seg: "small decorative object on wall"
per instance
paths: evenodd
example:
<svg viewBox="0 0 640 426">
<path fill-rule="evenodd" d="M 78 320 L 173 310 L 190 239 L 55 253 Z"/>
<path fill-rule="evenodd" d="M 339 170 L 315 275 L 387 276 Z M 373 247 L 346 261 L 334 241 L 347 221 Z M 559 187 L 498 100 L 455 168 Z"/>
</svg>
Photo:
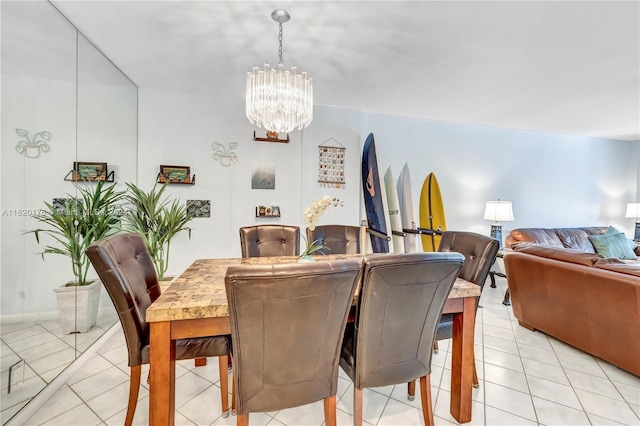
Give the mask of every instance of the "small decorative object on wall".
<svg viewBox="0 0 640 426">
<path fill-rule="evenodd" d="M 73 162 L 73 169 L 65 176 L 64 180 L 69 181 L 76 182 L 80 181 L 91 182 L 103 181 L 108 182 L 114 182 L 114 171 L 108 172 L 107 163 L 101 162 Z"/>
<path fill-rule="evenodd" d="M 318 181 L 321 187 L 339 188 L 344 189 L 346 184 L 345 181 L 345 171 L 344 164 L 346 148 L 335 139 L 330 138 L 318 146 L 319 150 L 319 172 Z M 339 146 L 332 145 L 332 141 Z"/>
<path fill-rule="evenodd" d="M 187 200 L 186 203 L 187 210 L 187 214 L 195 218 L 201 218 L 210 217 L 211 209 L 211 204 L 210 200 Z"/>
<path fill-rule="evenodd" d="M 73 207 L 74 203 L 74 199 L 72 198 L 53 198 L 52 203 L 53 208 L 60 214 L 62 215 L 67 209 L 68 208 Z"/>
<path fill-rule="evenodd" d="M 253 160 L 252 164 L 251 187 L 253 189 L 275 189 L 275 164 L 274 162 L 258 160 Z"/>
<path fill-rule="evenodd" d="M 214 160 L 219 161 L 222 166 L 229 166 L 238 161 L 238 157 L 236 155 L 232 150 L 236 148 L 238 144 L 237 142 L 231 142 L 226 149 L 223 144 L 218 142 L 213 142 L 212 147 L 214 151 L 213 158 Z"/>
<path fill-rule="evenodd" d="M 267 206 L 261 205 L 256 207 L 256 217 L 280 217 L 280 210 L 279 206 Z"/>
<path fill-rule="evenodd" d="M 21 140 L 16 147 L 16 151 L 28 158 L 38 158 L 40 154 L 40 151 L 45 152 L 49 152 L 50 147 L 47 143 L 51 138 L 51 133 L 48 131 L 42 131 L 34 134 L 33 138 L 30 138 L 27 130 L 16 128 L 16 133 L 27 140 Z"/>
<path fill-rule="evenodd" d="M 288 143 L 290 140 L 288 132 L 287 134 L 287 138 L 285 139 L 281 139 L 279 138 L 279 134 L 276 132 L 267 131 L 267 137 L 265 138 L 256 137 L 256 133 L 254 130 L 254 134 L 253 137 L 254 141 L 271 142 Z"/>
<path fill-rule="evenodd" d="M 185 184 L 195 184 L 195 175 L 191 176 L 190 173 L 190 167 L 186 166 L 161 165 L 157 178 L 157 183 Z"/>
</svg>

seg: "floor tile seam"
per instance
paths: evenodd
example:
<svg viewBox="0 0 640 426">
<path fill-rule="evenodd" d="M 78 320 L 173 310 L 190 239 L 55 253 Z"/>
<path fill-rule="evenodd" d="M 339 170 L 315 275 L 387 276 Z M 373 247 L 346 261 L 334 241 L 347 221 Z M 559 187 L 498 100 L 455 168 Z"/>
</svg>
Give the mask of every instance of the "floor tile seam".
<svg viewBox="0 0 640 426">
<path fill-rule="evenodd" d="M 501 408 L 493 406 L 493 405 L 485 403 L 485 419 L 484 425 L 488 425 L 486 418 L 486 407 L 491 407 L 491 408 L 510 415 L 513 416 L 526 420 L 530 422 L 534 422 L 539 425 L 543 425 L 539 422 L 537 415 L 537 413 L 534 405 L 534 411 L 536 418 L 537 419 L 533 420 L 529 418 L 523 416 L 509 411 L 507 411 Z M 533 400 L 532 403 L 533 405 Z"/>
<path fill-rule="evenodd" d="M 33 325 L 13 331 L 7 334 L 9 334 L 25 330 L 25 329 L 34 327 L 38 327 L 43 330 L 42 333 L 36 333 L 39 334 L 45 333 L 54 334 L 48 330 L 43 327 L 38 323 L 33 323 Z M 15 340 L 12 342 L 15 342 L 31 338 L 34 336 L 32 334 L 31 336 L 27 336 L 20 339 Z M 2 341 L 6 344 L 10 343 L 6 340 L 6 335 L 6 333 L 2 339 Z"/>
<path fill-rule="evenodd" d="M 382 409 L 380 412 L 380 414 L 376 420 L 374 424 L 374 426 L 378 426 L 381 418 L 385 411 L 389 403 L 389 400 L 392 399 L 388 396 Z M 363 411 L 363 418 L 364 416 L 364 409 Z"/>
<path fill-rule="evenodd" d="M 615 398 L 610 398 L 615 400 L 627 402 L 624 396 L 609 378 L 604 378 L 597 376 L 593 376 L 587 373 L 581 371 L 570 369 L 566 369 L 570 371 L 586 374 L 595 378 L 604 380 L 611 384 L 620 398 L 619 399 Z M 590 391 L 591 388 L 587 389 L 577 386 L 569 379 L 572 388 L 587 391 L 595 394 L 604 396 L 609 398 L 608 395 Z"/>
<path fill-rule="evenodd" d="M 73 347 L 69 345 L 61 339 L 57 339 L 62 341 L 67 347 L 58 351 L 52 352 L 30 360 L 30 362 L 34 362 L 61 352 L 69 350 L 70 349 L 75 351 L 73 352 L 77 352 L 76 348 Z M 22 359 L 25 359 L 25 363 L 26 362 L 26 358 L 21 357 L 23 356 L 18 352 L 14 351 L 14 353 Z M 26 349 L 29 350 L 33 349 L 36 347 L 31 347 L 33 348 Z"/>
<path fill-rule="evenodd" d="M 78 382 L 73 385 L 69 385 L 70 389 L 76 393 L 88 406 L 88 401 L 92 400 L 120 386 L 124 383 L 129 382 L 130 378 L 127 379 L 93 396 L 87 400 L 86 401 L 83 397 L 82 399 L 79 394 L 72 387 L 83 381 Z"/>
<path fill-rule="evenodd" d="M 621 403 L 627 406 L 632 413 L 638 418 L 638 414 L 634 411 L 630 403 L 629 403 L 625 400 L 621 400 L 610 398 L 610 397 L 586 390 L 582 389 L 577 389 L 583 392 L 585 392 L 598 397 L 605 398 L 613 402 Z M 583 412 L 587 413 L 588 412 L 586 408 L 584 408 Z M 601 417 L 603 417 L 595 413 L 590 413 Z M 580 400 L 579 396 L 578 399 Z M 575 393 L 575 388 L 574 391 Z"/>
<path fill-rule="evenodd" d="M 56 394 L 61 391 L 64 387 L 68 388 L 80 401 L 78 404 L 73 406 L 62 412 L 53 417 L 48 418 L 43 421 L 44 422 L 39 423 L 39 425 L 45 425 L 50 421 L 82 405 L 86 405 L 90 410 L 90 408 L 84 399 L 83 399 L 75 392 L 73 390 L 69 385 L 65 384 L 56 392 Z M 40 413 L 42 410 L 42 408 L 36 412 L 36 414 Z M 101 419 L 98 415 L 98 417 L 101 421 L 104 419 Z"/>
<path fill-rule="evenodd" d="M 537 410 L 534 402 L 530 384 L 526 373 L 525 372 L 525 368 L 519 346 L 518 346 L 516 342 L 516 345 L 517 354 L 520 360 L 520 363 L 522 367 L 528 396 L 532 406 L 535 418 L 536 423 L 540 424 Z M 486 377 L 484 379 L 486 382 Z M 515 334 L 514 339 L 515 341 Z M 486 397 L 485 400 L 486 402 Z"/>
</svg>

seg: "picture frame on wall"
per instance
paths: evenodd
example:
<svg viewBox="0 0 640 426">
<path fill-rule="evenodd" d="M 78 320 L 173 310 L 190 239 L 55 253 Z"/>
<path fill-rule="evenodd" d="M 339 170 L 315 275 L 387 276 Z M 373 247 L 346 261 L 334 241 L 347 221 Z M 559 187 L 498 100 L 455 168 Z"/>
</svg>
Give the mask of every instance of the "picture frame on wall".
<svg viewBox="0 0 640 426">
<path fill-rule="evenodd" d="M 76 181 L 78 180 L 83 181 L 106 181 L 108 174 L 107 162 L 73 162 L 73 180 Z"/>
<path fill-rule="evenodd" d="M 186 184 L 191 183 L 190 166 L 161 165 L 160 166 L 160 172 L 158 181 L 162 183 L 168 182 L 169 183 L 184 183 Z"/>
</svg>

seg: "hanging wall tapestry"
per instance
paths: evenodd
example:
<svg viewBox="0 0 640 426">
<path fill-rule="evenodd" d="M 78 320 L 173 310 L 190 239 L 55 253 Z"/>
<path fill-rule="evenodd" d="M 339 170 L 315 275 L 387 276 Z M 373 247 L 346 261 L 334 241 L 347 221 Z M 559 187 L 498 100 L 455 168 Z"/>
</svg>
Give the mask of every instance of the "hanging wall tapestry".
<svg viewBox="0 0 640 426">
<path fill-rule="evenodd" d="M 319 152 L 319 170 L 318 181 L 321 187 L 340 188 L 345 189 L 345 177 L 344 164 L 346 148 L 332 137 L 318 146 Z"/>
</svg>

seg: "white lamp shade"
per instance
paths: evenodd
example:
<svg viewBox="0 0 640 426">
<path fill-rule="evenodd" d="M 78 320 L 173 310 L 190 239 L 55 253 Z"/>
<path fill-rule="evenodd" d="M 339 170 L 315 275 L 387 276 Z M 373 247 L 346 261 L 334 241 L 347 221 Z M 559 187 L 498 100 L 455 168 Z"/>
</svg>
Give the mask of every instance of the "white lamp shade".
<svg viewBox="0 0 640 426">
<path fill-rule="evenodd" d="M 496 222 L 515 221 L 512 209 L 512 205 L 511 201 L 506 201 L 499 200 L 495 201 L 487 201 L 485 211 L 483 217 L 484 220 L 490 220 Z"/>
<path fill-rule="evenodd" d="M 628 203 L 626 212 L 625 217 L 628 218 L 640 218 L 640 203 Z"/>
</svg>

